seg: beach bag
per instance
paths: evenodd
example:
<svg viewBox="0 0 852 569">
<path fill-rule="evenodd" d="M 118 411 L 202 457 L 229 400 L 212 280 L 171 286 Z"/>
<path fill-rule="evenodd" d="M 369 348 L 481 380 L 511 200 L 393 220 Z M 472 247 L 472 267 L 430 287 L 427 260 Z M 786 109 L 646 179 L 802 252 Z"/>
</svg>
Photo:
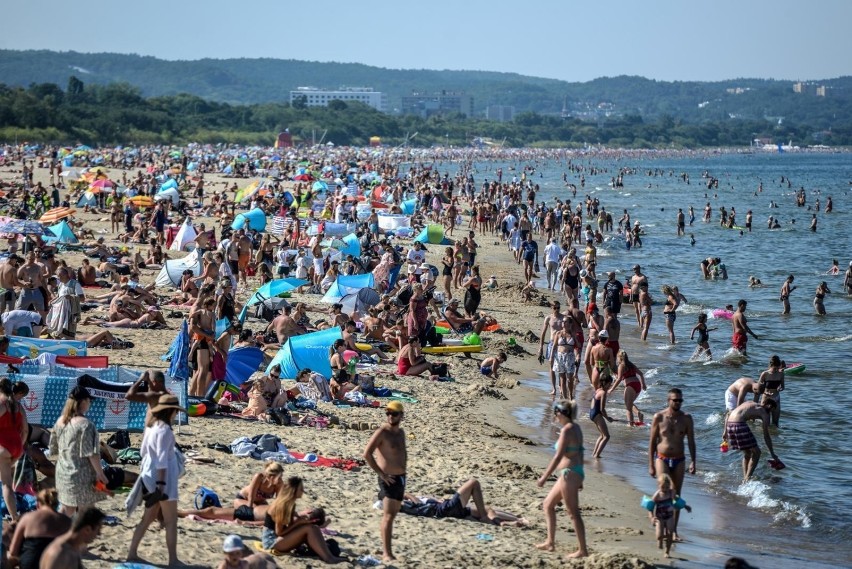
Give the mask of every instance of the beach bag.
<svg viewBox="0 0 852 569">
<path fill-rule="evenodd" d="M 127 449 L 131 443 L 128 430 L 120 429 L 114 433 L 108 438 L 107 443 L 108 446 L 116 450 L 120 450 Z"/>
<path fill-rule="evenodd" d="M 448 365 L 445 363 L 438 364 L 431 364 L 431 373 L 440 377 L 444 377 L 448 375 Z"/>
<path fill-rule="evenodd" d="M 267 411 L 267 414 L 272 420 L 275 424 L 283 426 L 288 426 L 292 423 L 292 418 L 289 410 L 284 406 L 272 408 Z"/>
<path fill-rule="evenodd" d="M 215 507 L 219 508 L 221 505 L 218 495 L 211 489 L 202 486 L 195 492 L 195 509 L 199 510 L 204 508 Z"/>
</svg>

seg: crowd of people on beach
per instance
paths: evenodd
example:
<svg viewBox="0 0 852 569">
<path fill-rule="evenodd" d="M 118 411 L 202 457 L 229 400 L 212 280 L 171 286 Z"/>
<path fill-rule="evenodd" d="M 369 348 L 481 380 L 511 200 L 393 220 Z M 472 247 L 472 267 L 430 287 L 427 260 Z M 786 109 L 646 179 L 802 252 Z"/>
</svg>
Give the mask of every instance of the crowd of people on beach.
<svg viewBox="0 0 852 569">
<path fill-rule="evenodd" d="M 552 410 L 559 432 L 552 459 L 538 481 L 540 488 L 556 478 L 543 503 L 547 539 L 536 547 L 555 551 L 558 505 L 564 505 L 579 545 L 571 558 L 589 555 L 578 496 L 585 478 L 583 437 L 578 417 L 580 375 L 590 382 L 589 419 L 599 434 L 590 455 L 599 460 L 611 438 L 608 398 L 621 389 L 629 426 L 645 426 L 645 413 L 636 405 L 647 379 L 620 344 L 622 309 L 636 319 L 638 337 L 646 342 L 655 309 L 648 277 L 638 263 L 624 283 L 613 269 L 599 276 L 598 248 L 609 239 L 623 240 L 627 249 L 643 246 L 644 227 L 625 210 L 617 221 L 598 197 L 576 198 L 585 185 L 585 166 L 565 162 L 580 184 L 566 182 L 565 199 L 542 202 L 533 167 L 477 185 L 474 161 L 501 158 L 503 154 L 464 155 L 455 177 L 422 165 L 406 168 L 394 156 L 350 164 L 360 153 L 316 154 L 304 162 L 329 175 L 324 188 L 298 181 L 300 164 L 235 151 L 189 148 L 177 159 L 165 148 L 117 149 L 89 154 L 90 178 L 75 186 L 64 177 L 60 148 L 46 148 L 33 157 L 22 147 L 4 150 L 3 164 L 22 163 L 21 179 L 4 190 L 11 218 L 32 220 L 52 208 L 69 208 L 99 180 L 115 189 L 95 193 L 86 210 L 111 222 L 109 237 L 72 218 L 69 224 L 84 240 L 79 264 L 70 261 L 63 247 L 38 235 L 8 236 L 8 256 L 0 268 L 0 334 L 85 341 L 90 348 L 133 349 L 115 330 L 172 328 L 169 318 L 185 319 L 190 334 L 188 395 L 234 405 L 242 414 L 272 421 L 278 411 L 306 393 L 335 402 L 362 402 L 374 392 L 373 378 L 357 369 L 356 361 L 390 362 L 397 375 L 447 380 L 447 363 L 428 358 L 423 348 L 444 346 L 443 325 L 467 341 L 497 323 L 482 307 L 482 290 L 497 287 L 497 276 L 482 279 L 478 240 L 502 239 L 524 276 L 522 298 L 532 300 L 542 278 L 552 299 L 539 336 L 538 360 L 547 367 L 555 400 Z M 23 569 L 77 566 L 109 516 L 94 506 L 116 488 L 129 486 L 128 513 L 141 504 L 145 510 L 129 544 L 127 560 L 140 561 L 138 549 L 153 521 L 162 523 L 170 567 L 179 564 L 177 520 L 183 517 L 236 520 L 261 527 L 264 551 L 279 554 L 305 547 L 327 564 L 344 561 L 338 543 L 324 539 L 325 511 L 295 509 L 305 484 L 273 463 L 252 478 L 230 506 L 213 505 L 191 511 L 178 509 L 178 480 L 184 467 L 171 427 L 177 415 L 188 411 L 166 388 L 162 372 L 147 372 L 128 389 L 126 400 L 148 405 L 138 473 L 115 465 L 115 451 L 101 442 L 95 425 L 86 416 L 93 396 L 83 386 L 73 388 L 53 429 L 28 424 L 21 403 L 28 386 L 0 379 L 0 477 L 12 527 L 9 558 Z M 403 403 L 393 400 L 383 406 L 387 418 L 368 441 L 362 458 L 377 475 L 382 514 L 380 532 L 384 562 L 393 562 L 393 523 L 399 512 L 428 517 L 468 518 L 500 525 L 526 525 L 526 518 L 489 506 L 476 479 L 465 481 L 450 498 L 419 497 L 406 492 L 407 453 Z M 669 555 L 677 530 L 685 473 L 696 473 L 696 447 L 692 417 L 683 411 L 684 392 L 671 388 L 666 408 L 652 415 L 647 470 L 658 482 L 649 507 L 661 548 Z M 752 477 L 762 453 L 746 422 L 761 419 L 766 446 L 778 465 L 768 426 L 778 424 L 785 364 L 775 355 L 758 381 L 741 377 L 726 390 L 724 444 L 743 453 L 743 479 Z M 293 378 L 282 377 L 282 366 L 273 366 L 233 396 L 215 392 L 225 373 L 230 348 L 251 346 L 274 351 L 295 337 L 339 326 L 342 335 L 329 350 L 330 378 L 304 368 Z M 248 330 L 240 317 L 248 295 L 258 287 L 291 276 L 304 281 L 296 292 L 325 294 L 340 276 L 372 275 L 377 300 L 361 313 L 336 303 L 327 308 L 302 301 L 273 310 L 260 330 Z M 169 226 L 192 225 L 201 271 L 185 270 L 174 292 L 165 296 L 142 276 L 168 263 Z M 450 247 L 431 247 L 430 264 L 421 241 L 406 247 L 379 227 L 379 212 L 403 215 L 407 201 L 414 201 L 409 222 L 413 233 L 436 223 L 455 241 Z M 22 515 L 17 511 L 12 470 L 24 455 L 50 480 L 38 494 L 38 509 Z M 222 567 L 264 567 L 275 562 L 264 552 L 250 553 L 237 535 L 224 540 Z M 235 177 L 270 176 L 263 190 L 243 199 L 238 183 L 213 191 L 204 174 L 227 170 Z M 358 241 L 361 255 L 330 255 L 324 223 L 345 224 Z M 669 343 L 676 344 L 678 309 L 689 301 L 675 285 L 663 285 L 663 314 Z M 748 325 L 745 299 L 730 314 L 733 349 L 746 358 L 748 337 L 759 338 Z M 276 232 L 231 227 L 244 207 L 281 221 Z M 712 357 L 707 314 L 700 314 L 690 336 L 696 343 L 696 357 Z M 502 350 L 479 361 L 482 376 L 496 380 L 509 356 Z M 703 278 L 727 278 L 727 269 L 718 257 L 701 261 Z M 166 178 L 175 180 L 179 199 L 155 199 Z M 794 276 L 790 275 L 780 290 L 783 312 L 789 312 Z M 505 151 L 514 160 L 551 158 L 547 152 Z M 814 308 L 821 315 L 829 288 L 823 281 L 815 293 Z M 49 169 L 49 186 L 33 181 L 36 168 Z M 735 228 L 735 211 L 722 209 L 722 225 Z M 687 218 L 678 210 L 676 234 L 685 235 Z M 125 169 L 119 179 L 109 180 L 106 167 Z M 98 326 L 98 332 L 81 337 L 77 326 Z M 625 185 L 626 168 L 613 177 L 613 187 Z M 852 295 L 852 262 L 842 285 Z M 283 379 L 295 380 L 304 390 L 285 390 Z M 10 341 L 0 339 L 0 355 L 5 355 Z M 214 217 L 210 227 L 193 218 Z M 745 229 L 751 232 L 751 212 L 747 212 Z M 688 225 L 696 219 L 690 206 Z"/>
</svg>

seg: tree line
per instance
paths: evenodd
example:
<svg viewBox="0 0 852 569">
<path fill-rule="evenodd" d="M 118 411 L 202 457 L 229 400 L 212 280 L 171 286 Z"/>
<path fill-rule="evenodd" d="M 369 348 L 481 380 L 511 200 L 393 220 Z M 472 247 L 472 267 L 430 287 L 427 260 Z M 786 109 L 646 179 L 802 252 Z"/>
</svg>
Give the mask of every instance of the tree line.
<svg viewBox="0 0 852 569">
<path fill-rule="evenodd" d="M 139 88 L 121 82 L 106 85 L 86 84 L 72 75 L 64 89 L 53 83 L 32 84 L 25 88 L 0 84 L 0 142 L 24 141 L 69 144 L 84 143 L 88 145 L 218 143 L 271 146 L 278 133 L 288 128 L 298 144 L 321 140 L 339 145 L 367 145 L 371 136 L 380 136 L 384 145 L 398 145 L 409 139 L 415 146 L 444 145 L 464 146 L 481 137 L 508 146 L 582 147 L 595 144 L 629 148 L 683 148 L 748 146 L 754 138 L 765 138 L 779 142 L 793 140 L 796 145 L 825 144 L 836 146 L 852 145 L 852 116 L 840 117 L 830 131 L 819 130 L 818 126 L 775 120 L 722 117 L 692 123 L 665 113 L 650 120 L 638 114 L 603 117 L 590 121 L 529 112 L 519 113 L 512 122 L 497 122 L 455 114 L 427 117 L 384 114 L 358 102 L 333 101 L 328 107 L 307 107 L 301 104 L 269 103 L 238 105 L 210 101 L 190 94 L 144 97 Z"/>
</svg>

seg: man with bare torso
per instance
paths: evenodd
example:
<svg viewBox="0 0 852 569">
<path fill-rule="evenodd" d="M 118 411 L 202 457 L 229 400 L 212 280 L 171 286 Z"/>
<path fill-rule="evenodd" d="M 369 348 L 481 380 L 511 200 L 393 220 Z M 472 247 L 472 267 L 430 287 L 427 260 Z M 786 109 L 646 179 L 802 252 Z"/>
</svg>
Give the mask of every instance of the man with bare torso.
<svg viewBox="0 0 852 569">
<path fill-rule="evenodd" d="M 725 394 L 725 399 L 726 415 L 744 403 L 747 395 L 752 392 L 756 399 L 760 386 L 756 381 L 748 377 L 741 377 L 728 387 Z"/>
<path fill-rule="evenodd" d="M 764 397 L 760 404 L 750 401 L 744 402 L 727 415 L 722 439 L 728 443 L 731 449 L 743 451 L 742 468 L 744 477 L 743 482 L 747 482 L 754 472 L 759 462 L 761 451 L 756 440 L 746 421 L 758 419 L 762 422 L 763 438 L 774 461 L 779 461 L 778 457 L 775 453 L 769 431 L 770 417 L 772 412 L 778 403 L 772 398 Z"/>
<path fill-rule="evenodd" d="M 733 315 L 731 320 L 733 332 L 732 339 L 732 346 L 744 355 L 747 355 L 747 343 L 748 339 L 747 334 L 751 334 L 757 340 L 758 336 L 752 332 L 748 325 L 745 315 L 747 301 L 741 299 L 738 303 L 737 311 Z"/>
<path fill-rule="evenodd" d="M 46 307 L 47 303 L 45 283 L 46 277 L 45 267 L 36 261 L 36 256 L 34 251 L 30 251 L 26 257 L 26 262 L 19 268 L 17 277 L 21 284 L 22 289 L 17 301 L 17 308 L 24 310 L 34 309 L 44 318 L 46 315 Z"/>
<path fill-rule="evenodd" d="M 279 344 L 283 346 L 291 336 L 305 334 L 306 330 L 297 324 L 292 316 L 292 306 L 287 305 L 283 309 L 283 313 L 273 319 L 269 327 L 275 331 Z"/>
<path fill-rule="evenodd" d="M 189 394 L 198 397 L 204 396 L 208 387 L 211 366 L 213 345 L 215 341 L 215 317 L 213 310 L 215 299 L 211 297 L 204 301 L 203 308 L 193 313 L 190 319 L 190 332 L 193 342 L 193 346 L 191 350 L 190 363 L 195 362 L 196 368 L 190 382 Z"/>
<path fill-rule="evenodd" d="M 0 295 L 0 313 L 15 309 L 17 296 L 14 289 L 25 286 L 18 280 L 18 271 L 23 261 L 22 257 L 12 254 L 4 264 L 0 265 L 0 288 L 6 289 Z"/>
<path fill-rule="evenodd" d="M 314 268 L 313 281 L 313 285 L 319 285 L 324 277 L 323 264 L 323 255 L 321 242 L 324 235 L 323 232 L 319 232 L 311 241 L 310 246 L 311 253 L 313 257 L 313 270 Z"/>
<path fill-rule="evenodd" d="M 649 449 L 649 476 L 656 478 L 658 474 L 663 473 L 667 474 L 671 477 L 678 495 L 682 494 L 682 488 L 685 471 L 684 437 L 688 442 L 690 461 L 688 469 L 689 474 L 695 474 L 696 470 L 695 460 L 696 454 L 693 420 L 691 415 L 682 412 L 683 395 L 681 390 L 677 388 L 671 388 L 668 394 L 668 405 L 666 409 L 655 414 L 652 422 Z M 677 525 L 679 516 L 676 510 L 675 516 L 674 537 L 678 542 Z"/>
<path fill-rule="evenodd" d="M 159 371 L 145 371 L 133 385 L 129 389 L 125 396 L 126 401 L 144 403 L 147 405 L 146 420 L 146 425 L 150 417 L 152 407 L 158 405 L 160 396 L 166 394 L 165 381 L 163 373 Z"/>
<path fill-rule="evenodd" d="M 387 422 L 375 431 L 367 445 L 364 454 L 365 461 L 378 474 L 379 497 L 383 502 L 383 515 L 380 528 L 383 547 L 383 561 L 387 563 L 395 560 L 392 551 L 392 540 L 393 522 L 401 507 L 405 494 L 407 455 L 405 432 L 400 426 L 403 416 L 403 404 L 397 401 L 390 401 L 386 407 Z"/>
<path fill-rule="evenodd" d="M 247 273 L 246 271 L 250 262 L 252 251 L 252 245 L 251 241 L 245 233 L 245 230 L 239 230 L 237 234 L 238 267 L 239 273 L 239 279 L 243 285 L 247 285 Z"/>
<path fill-rule="evenodd" d="M 84 258 L 78 272 L 78 281 L 84 286 L 97 286 L 97 280 L 96 269 L 92 266 L 87 258 Z"/>
<path fill-rule="evenodd" d="M 640 287 L 644 282 L 647 286 L 647 279 L 646 275 L 642 274 L 640 265 L 633 266 L 634 274 L 629 280 L 630 290 L 630 302 L 633 304 L 637 320 L 637 324 L 641 325 L 640 306 L 639 299 Z"/>
</svg>

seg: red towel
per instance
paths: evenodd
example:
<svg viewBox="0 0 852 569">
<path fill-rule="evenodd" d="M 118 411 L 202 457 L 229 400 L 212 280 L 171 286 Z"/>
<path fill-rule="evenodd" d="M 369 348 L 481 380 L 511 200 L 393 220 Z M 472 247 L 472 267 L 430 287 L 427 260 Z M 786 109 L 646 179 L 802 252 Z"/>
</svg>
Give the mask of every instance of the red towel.
<svg viewBox="0 0 852 569">
<path fill-rule="evenodd" d="M 108 356 L 57 356 L 56 363 L 67 367 L 78 368 L 107 368 L 109 364 Z"/>
<path fill-rule="evenodd" d="M 361 466 L 356 460 L 337 458 L 333 458 L 318 456 L 316 461 L 312 462 L 303 462 L 302 464 L 318 467 L 325 467 L 338 468 L 346 471 L 350 471 Z M 294 458 L 301 461 L 306 455 L 303 453 L 288 451 Z"/>
</svg>

